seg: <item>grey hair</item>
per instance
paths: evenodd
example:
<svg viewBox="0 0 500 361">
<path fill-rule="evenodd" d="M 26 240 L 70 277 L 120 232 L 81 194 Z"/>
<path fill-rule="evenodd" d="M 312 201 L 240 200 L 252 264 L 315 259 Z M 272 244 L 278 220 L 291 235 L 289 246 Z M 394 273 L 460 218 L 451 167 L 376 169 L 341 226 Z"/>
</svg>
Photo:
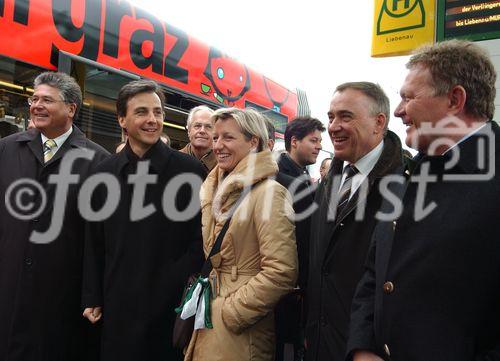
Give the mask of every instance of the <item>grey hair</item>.
<svg viewBox="0 0 500 361">
<path fill-rule="evenodd" d="M 206 111 L 210 113 L 211 116 L 214 112 L 212 109 L 205 105 L 199 105 L 201 106 L 197 106 L 191 109 L 188 115 L 186 126 L 189 130 L 189 128 L 192 122 L 194 116 L 197 112 L 202 111 Z"/>
<path fill-rule="evenodd" d="M 255 136 L 259 142 L 257 149 L 257 153 L 267 148 L 267 142 L 269 138 L 267 129 L 267 125 L 265 117 L 257 111 L 251 108 L 242 109 L 234 108 L 222 108 L 217 110 L 212 114 L 211 118 L 215 124 L 219 120 L 226 120 L 231 118 L 235 120 L 244 136 L 248 140 Z"/>
<path fill-rule="evenodd" d="M 336 87 L 336 92 L 342 92 L 348 89 L 353 89 L 359 91 L 372 100 L 372 106 L 371 111 L 374 116 L 381 113 L 385 115 L 386 119 L 386 123 L 383 131 L 387 131 L 390 117 L 390 102 L 387 96 L 382 88 L 377 84 L 370 82 L 360 81 L 362 82 L 348 82 L 341 84 Z"/>
<path fill-rule="evenodd" d="M 60 90 L 61 100 L 69 104 L 73 103 L 76 104 L 76 109 L 74 117 L 76 119 L 78 115 L 81 108 L 82 102 L 82 93 L 80 87 L 74 78 L 69 75 L 65 73 L 57 72 L 43 72 L 35 78 L 34 83 L 35 88 L 41 85 L 47 85 L 54 88 Z"/>
</svg>

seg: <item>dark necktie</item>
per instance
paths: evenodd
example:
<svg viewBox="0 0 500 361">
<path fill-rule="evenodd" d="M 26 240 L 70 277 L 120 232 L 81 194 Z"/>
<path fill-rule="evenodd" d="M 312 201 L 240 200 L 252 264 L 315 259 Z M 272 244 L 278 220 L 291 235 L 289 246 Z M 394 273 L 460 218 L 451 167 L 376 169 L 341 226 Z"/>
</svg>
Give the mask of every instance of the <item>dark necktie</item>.
<svg viewBox="0 0 500 361">
<path fill-rule="evenodd" d="M 350 197 L 353 178 L 358 172 L 357 168 L 353 165 L 349 165 L 345 167 L 343 174 L 344 173 L 346 175 L 345 179 L 338 193 L 338 203 L 337 210 L 336 214 L 338 218 L 342 212 L 345 206 L 348 202 Z"/>
</svg>

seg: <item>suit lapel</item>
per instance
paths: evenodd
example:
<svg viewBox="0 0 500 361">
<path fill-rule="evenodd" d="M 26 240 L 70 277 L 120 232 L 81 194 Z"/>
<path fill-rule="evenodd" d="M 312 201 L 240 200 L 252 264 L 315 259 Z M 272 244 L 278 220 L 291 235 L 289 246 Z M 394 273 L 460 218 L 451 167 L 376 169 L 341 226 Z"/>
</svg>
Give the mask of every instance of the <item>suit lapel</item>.
<svg viewBox="0 0 500 361">
<path fill-rule="evenodd" d="M 34 131 L 33 134 L 31 134 L 25 133 L 26 138 L 30 139 L 28 140 L 28 146 L 31 151 L 38 162 L 42 167 L 44 166 L 44 162 L 42 145 L 41 140 L 40 133 L 36 132 L 36 135 Z"/>
<path fill-rule="evenodd" d="M 376 227 L 372 239 L 377 240 L 376 255 L 376 267 L 379 266 L 383 269 L 377 269 L 377 273 L 381 275 L 382 279 L 385 279 L 390 256 L 392 248 L 395 230 L 395 220 L 389 221 L 380 221 Z M 408 184 L 408 177 L 406 177 L 406 182 L 402 183 L 393 182 L 389 183 L 388 187 L 391 193 L 402 203 Z M 394 205 L 384 197 L 380 210 L 382 214 L 391 214 L 394 210 Z M 405 167 L 401 167 L 401 175 Z"/>
<path fill-rule="evenodd" d="M 337 159 L 334 159 L 333 163 L 325 180 L 319 186 L 324 189 L 320 197 L 320 212 L 321 227 L 325 227 L 321 239 L 322 244 L 321 251 L 324 256 L 337 225 L 334 219 L 330 215 L 334 214 L 336 206 L 333 201 L 333 197 L 339 190 L 342 172 L 342 166 L 343 162 Z"/>
</svg>

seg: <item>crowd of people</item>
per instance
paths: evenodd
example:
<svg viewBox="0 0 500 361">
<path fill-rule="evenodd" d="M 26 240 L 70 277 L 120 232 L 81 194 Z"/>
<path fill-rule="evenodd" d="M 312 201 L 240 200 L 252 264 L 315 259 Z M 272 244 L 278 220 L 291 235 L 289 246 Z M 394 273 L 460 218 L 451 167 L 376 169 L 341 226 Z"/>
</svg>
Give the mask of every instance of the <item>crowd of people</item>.
<svg viewBox="0 0 500 361">
<path fill-rule="evenodd" d="M 405 144 L 418 152 L 414 158 L 404 152 L 400 138 L 389 129 L 390 102 L 381 86 L 364 80 L 336 85 L 328 111 L 328 125 L 308 116 L 292 119 L 284 132 L 285 152 L 274 154 L 275 127 L 264 115 L 253 109 L 222 108 L 215 110 L 203 105 L 190 110 L 187 121 L 188 144 L 179 151 L 172 149 L 163 131 L 165 97 L 159 85 L 150 80 L 135 80 L 121 87 L 116 104 L 118 122 L 127 138 L 113 155 L 88 139 L 73 123 L 82 106 L 82 93 L 76 81 L 66 73 L 46 72 L 37 76 L 29 103 L 32 128 L 0 139 L 0 192 L 6 201 L 0 202 L 0 361 L 177 361 L 301 361 L 494 361 L 500 358 L 500 225 L 493 220 L 500 210 L 494 200 L 500 197 L 498 126 L 493 120 L 496 72 L 488 55 L 472 42 L 453 40 L 419 48 L 407 63 L 408 73 L 400 89 L 401 100 L 393 113 L 407 126 Z M 314 183 L 306 167 L 316 162 L 325 130 L 334 146 L 334 156 L 321 162 L 321 179 Z M 175 318 L 187 319 L 194 318 L 190 340 L 183 348 L 173 344 Z M 54 234 L 48 241 L 39 241 L 39 234 Z M 69 167 L 71 175 L 62 180 L 62 172 Z M 59 233 L 51 232 L 59 219 Z"/>
</svg>

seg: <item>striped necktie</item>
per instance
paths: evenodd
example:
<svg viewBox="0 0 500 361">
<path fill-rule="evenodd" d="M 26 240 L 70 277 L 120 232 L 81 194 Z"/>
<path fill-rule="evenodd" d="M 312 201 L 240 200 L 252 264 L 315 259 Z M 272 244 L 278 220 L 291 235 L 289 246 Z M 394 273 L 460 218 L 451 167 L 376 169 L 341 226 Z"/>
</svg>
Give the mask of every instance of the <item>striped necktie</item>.
<svg viewBox="0 0 500 361">
<path fill-rule="evenodd" d="M 45 141 L 43 147 L 44 161 L 45 163 L 49 162 L 55 153 L 57 146 L 56 142 L 52 139 L 49 139 Z"/>
<path fill-rule="evenodd" d="M 348 203 L 350 196 L 353 178 L 359 171 L 357 169 L 354 165 L 349 165 L 344 168 L 344 173 L 346 176 L 344 181 L 338 193 L 338 203 L 336 215 L 339 216 L 347 203 Z"/>
</svg>

